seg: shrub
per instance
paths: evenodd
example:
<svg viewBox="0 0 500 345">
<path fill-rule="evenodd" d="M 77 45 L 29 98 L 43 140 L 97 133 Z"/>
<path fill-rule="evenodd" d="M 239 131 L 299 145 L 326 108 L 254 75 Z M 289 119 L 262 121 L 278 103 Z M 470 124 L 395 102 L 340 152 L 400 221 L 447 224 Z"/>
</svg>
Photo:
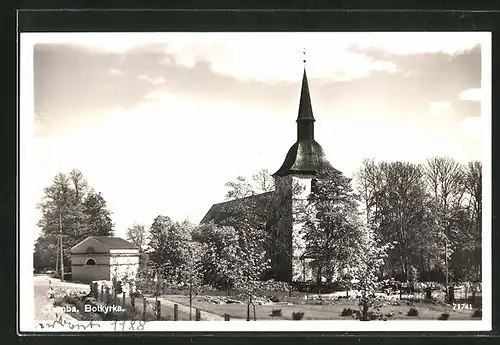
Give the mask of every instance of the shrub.
<svg viewBox="0 0 500 345">
<path fill-rule="evenodd" d="M 370 320 L 382 320 L 384 316 L 381 313 L 373 311 L 369 311 L 367 315 L 367 319 Z"/>
<path fill-rule="evenodd" d="M 277 296 L 272 296 L 268 299 L 272 302 L 275 303 L 280 302 L 280 298 Z"/>
<path fill-rule="evenodd" d="M 410 316 L 418 316 L 419 314 L 418 310 L 415 308 L 410 308 L 410 310 L 409 310 L 407 315 Z"/>
<path fill-rule="evenodd" d="M 142 296 L 141 292 L 136 291 L 132 293 L 131 292 L 131 296 L 133 296 L 135 298 L 142 298 Z"/>
<path fill-rule="evenodd" d="M 448 320 L 450 315 L 448 313 L 444 313 L 437 319 L 440 320 Z"/>
<path fill-rule="evenodd" d="M 58 299 L 54 301 L 54 306 L 59 306 L 70 305 L 75 306 L 76 309 L 80 311 L 84 311 L 84 304 L 79 298 L 66 295 L 65 295 L 61 298 L 63 299 Z"/>
<path fill-rule="evenodd" d="M 273 309 L 271 312 L 271 316 L 275 317 L 279 317 L 282 316 L 282 310 L 280 309 Z"/>
<path fill-rule="evenodd" d="M 472 317 L 482 317 L 482 310 L 480 309 L 478 309 L 474 311 L 472 315 Z"/>
<path fill-rule="evenodd" d="M 292 320 L 301 320 L 303 318 L 304 314 L 304 312 L 303 312 L 297 311 L 299 312 L 292 312 Z"/>
<path fill-rule="evenodd" d="M 353 309 L 349 308 L 344 308 L 341 313 L 340 316 L 351 316 L 355 313 Z"/>
</svg>

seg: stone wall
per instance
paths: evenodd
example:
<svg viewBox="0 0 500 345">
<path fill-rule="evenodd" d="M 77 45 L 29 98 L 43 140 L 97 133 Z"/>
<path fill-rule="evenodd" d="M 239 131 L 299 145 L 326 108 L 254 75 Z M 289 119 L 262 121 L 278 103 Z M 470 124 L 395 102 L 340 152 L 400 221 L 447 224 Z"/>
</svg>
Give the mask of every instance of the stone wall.
<svg viewBox="0 0 500 345">
<path fill-rule="evenodd" d="M 136 278 L 138 272 L 139 266 L 139 255 L 136 251 L 135 253 L 112 253 L 110 256 L 110 279 L 112 280 L 114 276 L 118 281 L 127 280 L 132 280 Z"/>
</svg>

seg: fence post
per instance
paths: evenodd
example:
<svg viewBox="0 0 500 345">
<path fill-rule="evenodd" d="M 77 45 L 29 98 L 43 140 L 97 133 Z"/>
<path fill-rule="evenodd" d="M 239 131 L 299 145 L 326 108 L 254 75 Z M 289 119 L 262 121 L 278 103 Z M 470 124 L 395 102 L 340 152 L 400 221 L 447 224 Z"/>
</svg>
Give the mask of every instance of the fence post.
<svg viewBox="0 0 500 345">
<path fill-rule="evenodd" d="M 174 321 L 178 321 L 178 304 L 174 304 Z"/>
<path fill-rule="evenodd" d="M 122 308 L 125 309 L 126 299 L 126 294 L 124 291 L 122 294 Z"/>
<path fill-rule="evenodd" d="M 452 304 L 453 303 L 455 299 L 454 292 L 454 286 L 449 286 L 448 291 L 448 303 Z"/>
<path fill-rule="evenodd" d="M 161 301 L 158 300 L 156 301 L 156 305 L 155 310 L 156 308 L 157 321 L 160 321 L 161 317 Z"/>
<path fill-rule="evenodd" d="M 427 287 L 425 290 L 425 299 L 430 300 L 432 299 L 432 291 L 431 287 Z"/>
<path fill-rule="evenodd" d="M 224 321 L 230 321 L 230 315 L 228 314 L 224 314 Z"/>
<path fill-rule="evenodd" d="M 100 298 L 101 296 L 100 300 L 103 301 L 104 301 L 104 287 L 101 283 L 101 293 Z"/>
<path fill-rule="evenodd" d="M 135 296 L 133 292 L 130 292 L 131 305 L 133 309 L 134 307 L 135 309 Z"/>
<path fill-rule="evenodd" d="M 200 321 L 201 319 L 201 314 L 200 309 L 197 308 L 195 309 L 196 313 L 195 315 L 196 321 Z"/>
<path fill-rule="evenodd" d="M 146 321 L 146 313 L 147 301 L 145 297 L 143 297 L 143 321 Z"/>
<path fill-rule="evenodd" d="M 109 286 L 107 286 L 106 289 L 106 303 L 109 303 L 111 299 L 111 294 Z"/>
</svg>

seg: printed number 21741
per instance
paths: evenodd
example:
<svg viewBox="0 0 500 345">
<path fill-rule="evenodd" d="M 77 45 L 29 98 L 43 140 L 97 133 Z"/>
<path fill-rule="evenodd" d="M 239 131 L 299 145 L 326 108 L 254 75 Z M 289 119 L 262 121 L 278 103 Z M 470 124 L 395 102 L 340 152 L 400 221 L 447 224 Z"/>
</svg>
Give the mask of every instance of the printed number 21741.
<svg viewBox="0 0 500 345">
<path fill-rule="evenodd" d="M 453 309 L 472 309 L 472 305 L 470 304 L 463 303 L 455 304 L 454 302 L 453 307 Z"/>
</svg>

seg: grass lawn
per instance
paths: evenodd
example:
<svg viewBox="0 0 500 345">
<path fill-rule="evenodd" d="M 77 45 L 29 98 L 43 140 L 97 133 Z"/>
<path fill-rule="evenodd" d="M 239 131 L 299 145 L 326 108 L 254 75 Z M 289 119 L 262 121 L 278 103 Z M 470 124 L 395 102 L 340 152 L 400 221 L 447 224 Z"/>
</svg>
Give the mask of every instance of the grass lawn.
<svg viewBox="0 0 500 345">
<path fill-rule="evenodd" d="M 301 304 L 297 303 L 291 306 L 283 305 L 255 305 L 256 320 L 292 320 L 292 312 L 304 312 L 303 320 L 353 320 L 351 316 L 344 317 L 340 316 L 343 309 L 348 308 L 358 310 L 357 302 L 352 300 L 336 300 L 331 302 L 331 304 L 319 305 L 306 304 L 301 300 Z M 414 320 L 419 319 L 423 320 L 438 319 L 444 313 L 450 314 L 449 320 L 480 320 L 480 318 L 472 318 L 473 310 L 454 310 L 449 306 L 441 304 L 434 304 L 427 302 L 416 303 L 414 306 L 402 305 L 396 306 L 388 305 L 381 308 L 380 312 L 384 314 L 394 313 L 394 316 L 387 319 L 408 320 Z M 229 314 L 232 319 L 247 319 L 247 304 L 215 304 L 204 301 L 197 297 L 193 301 L 193 307 L 212 313 L 220 315 Z M 189 299 L 187 296 L 175 295 L 168 295 L 164 298 L 180 304 L 189 305 Z M 419 311 L 419 316 L 408 316 L 407 314 L 410 308 L 415 308 Z M 281 317 L 270 316 L 272 309 L 281 309 L 282 313 Z M 251 305 L 250 314 L 252 320 L 253 318 L 253 307 Z"/>
</svg>

